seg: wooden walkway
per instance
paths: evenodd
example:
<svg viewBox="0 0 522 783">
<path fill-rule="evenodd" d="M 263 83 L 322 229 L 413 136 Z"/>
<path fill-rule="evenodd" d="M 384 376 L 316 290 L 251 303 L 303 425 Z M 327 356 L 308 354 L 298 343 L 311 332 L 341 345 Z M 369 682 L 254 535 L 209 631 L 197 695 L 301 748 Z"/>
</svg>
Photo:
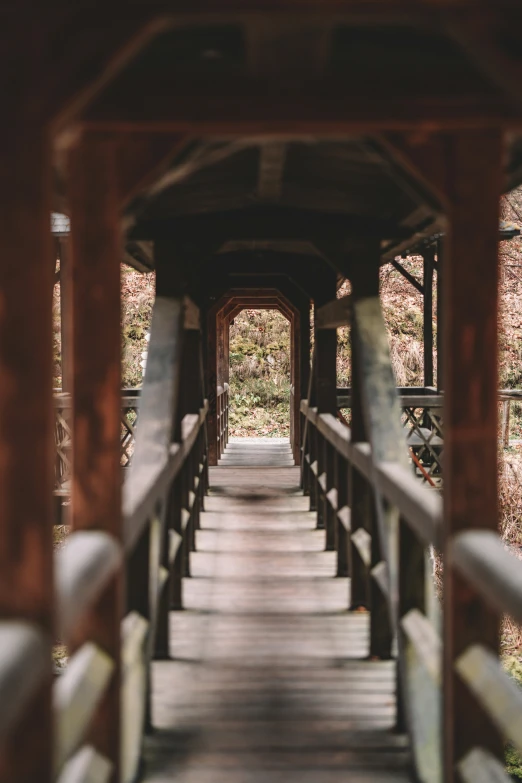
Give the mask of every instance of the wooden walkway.
<svg viewBox="0 0 522 783">
<path fill-rule="evenodd" d="M 393 662 L 367 662 L 368 615 L 347 613 L 349 580 L 334 578 L 334 553 L 324 551 L 324 531 L 315 530 L 315 519 L 299 489 L 299 469 L 288 466 L 286 444 L 231 441 L 220 467 L 211 469 L 211 491 L 197 536 L 197 552 L 192 555 L 192 578 L 184 581 L 185 612 L 170 613 L 173 660 L 153 664 L 153 734 L 147 738 L 144 779 L 149 783 L 342 783 L 374 780 L 389 783 L 409 780 L 407 740 L 393 732 L 395 709 Z M 251 467 L 254 453 L 263 465 L 275 459 L 276 467 Z"/>
</svg>

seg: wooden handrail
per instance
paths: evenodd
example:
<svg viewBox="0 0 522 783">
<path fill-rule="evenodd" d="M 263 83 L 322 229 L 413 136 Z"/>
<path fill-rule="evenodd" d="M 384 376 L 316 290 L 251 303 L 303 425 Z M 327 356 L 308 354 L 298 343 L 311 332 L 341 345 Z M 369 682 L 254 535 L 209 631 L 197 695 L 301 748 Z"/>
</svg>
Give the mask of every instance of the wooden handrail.
<svg viewBox="0 0 522 783">
<path fill-rule="evenodd" d="M 81 622 L 84 614 L 96 600 L 122 562 L 122 555 L 119 545 L 109 534 L 99 531 L 78 531 L 71 534 L 66 541 L 62 549 L 57 552 L 55 558 L 55 575 L 57 610 L 57 619 L 60 635 L 63 641 L 69 640 L 76 628 Z"/>
<path fill-rule="evenodd" d="M 0 648 L 2 652 L 0 663 L 0 702 L 2 706 L 0 713 L 0 740 L 4 739 L 12 730 L 22 715 L 50 670 L 49 644 L 40 631 L 29 623 L 14 621 L 5 621 L 0 623 Z"/>
<path fill-rule="evenodd" d="M 522 623 L 522 562 L 513 554 L 508 551 L 498 535 L 490 531 L 472 530 L 457 535 L 452 542 L 451 559 L 453 565 L 498 613 L 506 613 L 519 623 Z"/>
</svg>

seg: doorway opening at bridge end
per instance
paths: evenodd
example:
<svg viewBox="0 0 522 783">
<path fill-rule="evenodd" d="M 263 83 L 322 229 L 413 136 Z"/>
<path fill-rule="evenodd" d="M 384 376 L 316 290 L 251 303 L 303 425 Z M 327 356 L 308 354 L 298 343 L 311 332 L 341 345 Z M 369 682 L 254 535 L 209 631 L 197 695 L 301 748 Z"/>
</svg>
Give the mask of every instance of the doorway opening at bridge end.
<svg viewBox="0 0 522 783">
<path fill-rule="evenodd" d="M 229 326 L 229 396 L 230 402 L 229 433 L 230 437 L 290 438 L 291 366 L 291 326 L 289 321 L 279 310 L 262 308 L 244 308 L 232 316 Z"/>
</svg>

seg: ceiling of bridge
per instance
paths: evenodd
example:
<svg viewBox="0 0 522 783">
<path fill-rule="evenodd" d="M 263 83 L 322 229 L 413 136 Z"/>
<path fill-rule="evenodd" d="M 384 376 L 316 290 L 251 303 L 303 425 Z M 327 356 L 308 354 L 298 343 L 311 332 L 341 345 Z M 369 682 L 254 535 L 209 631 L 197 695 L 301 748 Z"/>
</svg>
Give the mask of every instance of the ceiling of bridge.
<svg viewBox="0 0 522 783">
<path fill-rule="evenodd" d="M 143 240 L 165 237 L 190 239 L 204 235 L 209 240 L 215 239 L 215 253 L 225 249 L 262 248 L 290 252 L 320 252 L 323 243 L 378 235 L 382 240 L 400 239 L 433 225 L 439 211 L 431 198 L 391 160 L 383 148 L 368 137 L 329 140 L 309 138 L 278 140 L 240 138 L 233 141 L 210 140 L 193 142 L 182 151 L 171 167 L 149 192 L 143 195 L 132 204 L 127 216 L 127 223 L 132 239 Z"/>
<path fill-rule="evenodd" d="M 177 154 L 153 185 L 139 194 L 127 207 L 125 227 L 132 242 L 162 239 L 203 242 L 209 255 L 248 249 L 327 256 L 333 244 L 346 251 L 363 237 L 378 237 L 391 253 L 440 228 L 442 208 L 431 192 L 401 166 L 382 133 L 407 129 L 426 134 L 475 127 L 522 118 L 522 112 L 489 63 L 485 66 L 470 42 L 473 31 L 467 14 L 447 19 L 428 4 L 419 4 L 408 13 L 385 14 L 375 6 L 365 12 L 335 13 L 290 14 L 255 13 L 172 19 L 170 26 L 155 37 L 94 101 L 82 119 L 87 127 L 105 130 L 177 134 Z M 522 142 L 511 138 L 507 185 L 512 186 L 522 180 Z"/>
</svg>

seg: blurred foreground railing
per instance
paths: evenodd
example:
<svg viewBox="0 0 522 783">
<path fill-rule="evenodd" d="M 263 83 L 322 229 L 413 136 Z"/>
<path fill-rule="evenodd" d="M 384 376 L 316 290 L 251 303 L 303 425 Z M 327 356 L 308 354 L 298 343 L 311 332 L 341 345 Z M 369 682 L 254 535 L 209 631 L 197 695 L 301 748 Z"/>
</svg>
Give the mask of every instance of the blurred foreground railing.
<svg viewBox="0 0 522 783">
<path fill-rule="evenodd" d="M 354 304 L 353 325 L 360 369 L 354 391 L 357 401 L 340 389 L 337 407 L 352 408 L 352 416 L 359 416 L 356 430 L 366 432 L 366 442 L 353 442 L 350 427 L 330 413 L 320 413 L 306 401 L 301 402 L 303 442 L 302 485 L 317 516 L 317 527 L 324 528 L 326 549 L 337 551 L 337 575 L 350 575 L 350 609 L 370 611 L 369 659 L 397 658 L 397 730 L 409 732 L 416 779 L 436 783 L 444 781 L 443 732 L 453 731 L 456 736 L 469 737 L 469 724 L 460 725 L 458 715 L 448 697 L 454 687 L 443 673 L 443 650 L 453 650 L 447 641 L 453 632 L 449 618 L 455 617 L 452 595 L 445 595 L 441 607 L 435 594 L 433 574 L 433 554 L 443 547 L 443 511 L 441 495 L 418 481 L 418 466 L 411 461 L 412 436 L 423 430 L 429 412 L 429 433 L 421 446 L 439 466 L 441 443 L 431 440 L 433 431 L 442 440 L 440 396 L 407 394 L 395 388 L 389 356 L 382 348 L 387 338 L 378 300 L 369 298 Z M 496 615 L 506 614 L 522 624 L 522 562 L 507 550 L 497 533 L 471 529 L 456 535 L 446 548 L 449 556 L 441 567 L 455 571 L 469 600 L 469 612 L 479 611 L 483 601 Z M 475 726 L 494 724 L 502 736 L 522 752 L 522 690 L 503 670 L 499 659 L 488 646 L 489 619 L 475 625 L 467 647 L 449 661 L 449 670 L 476 698 Z M 490 740 L 486 731 L 471 737 L 471 749 L 457 757 L 460 778 L 466 783 L 481 783 L 510 780 L 498 756 L 485 747 Z M 466 615 L 458 621 L 466 626 Z"/>
<path fill-rule="evenodd" d="M 138 402 L 136 390 L 123 393 L 121 450 L 124 475 L 121 536 L 108 529 L 72 529 L 64 544 L 54 552 L 54 599 L 55 637 L 45 636 L 30 623 L 14 621 L 0 623 L 0 696 L 3 705 L 0 711 L 1 779 L 32 783 L 35 777 L 24 773 L 24 758 L 19 751 L 26 737 L 41 729 L 30 722 L 44 717 L 54 725 L 54 740 L 47 757 L 53 768 L 41 769 L 41 780 L 62 783 L 121 781 L 127 783 L 137 780 L 141 762 L 143 735 L 150 722 L 150 687 L 152 659 L 169 657 L 169 611 L 182 608 L 182 577 L 190 575 L 190 553 L 195 547 L 195 534 L 208 485 L 208 456 L 206 428 L 208 405 L 203 393 L 200 334 L 192 319 L 187 327 L 186 307 L 181 300 L 161 298 L 155 303 L 147 373 L 140 397 L 140 428 L 135 430 Z M 70 494 L 72 418 L 70 397 L 56 394 L 57 474 L 62 492 Z M 52 670 L 51 651 L 55 640 L 66 646 L 70 658 L 63 672 L 51 684 Z M 52 715 L 49 693 L 52 684 Z M 76 503 L 74 485 L 71 500 Z"/>
<path fill-rule="evenodd" d="M 56 390 L 54 394 L 56 458 L 55 469 L 55 495 L 67 497 L 70 493 L 71 469 L 72 429 L 72 420 L 71 395 Z M 130 468 L 135 440 L 135 431 L 138 419 L 140 388 L 123 388 L 121 399 L 121 434 L 120 438 L 121 450 L 121 462 L 122 468 Z"/>
</svg>

